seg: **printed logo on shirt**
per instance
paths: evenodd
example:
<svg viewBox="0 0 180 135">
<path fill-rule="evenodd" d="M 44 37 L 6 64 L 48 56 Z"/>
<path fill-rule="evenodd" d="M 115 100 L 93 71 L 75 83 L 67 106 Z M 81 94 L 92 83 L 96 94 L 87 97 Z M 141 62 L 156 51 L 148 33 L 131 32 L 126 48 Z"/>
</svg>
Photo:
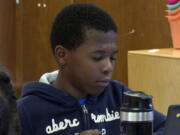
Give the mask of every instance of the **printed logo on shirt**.
<svg viewBox="0 0 180 135">
<path fill-rule="evenodd" d="M 72 120 L 72 121 L 68 119 L 64 119 L 64 121 L 60 121 L 59 123 L 56 123 L 54 118 L 51 120 L 52 124 L 47 126 L 46 128 L 46 132 L 47 134 L 51 134 L 55 132 L 57 132 L 61 130 L 64 130 L 69 127 L 75 127 L 79 126 L 80 123 L 78 119 L 76 119 L 76 118 Z"/>
<path fill-rule="evenodd" d="M 118 111 L 114 111 L 112 110 L 110 114 L 108 108 L 106 108 L 106 114 L 100 114 L 96 115 L 92 113 L 91 114 L 91 119 L 96 123 L 108 122 L 118 119 L 120 119 L 120 115 Z"/>
<path fill-rule="evenodd" d="M 72 121 L 66 118 L 62 121 L 58 122 L 57 123 L 53 117 L 51 120 L 51 125 L 48 125 L 45 129 L 45 130 L 47 134 L 51 134 L 59 131 L 67 129 L 69 127 L 78 127 L 80 125 L 80 121 L 78 119 L 74 118 Z M 91 113 L 91 119 L 96 123 L 100 123 L 113 121 L 119 119 L 120 119 L 120 115 L 118 111 L 113 111 L 112 109 L 111 113 L 107 107 L 106 110 L 105 114 L 97 114 Z M 106 129 L 103 129 L 102 132 L 103 134 L 101 135 L 105 135 L 106 133 Z"/>
</svg>

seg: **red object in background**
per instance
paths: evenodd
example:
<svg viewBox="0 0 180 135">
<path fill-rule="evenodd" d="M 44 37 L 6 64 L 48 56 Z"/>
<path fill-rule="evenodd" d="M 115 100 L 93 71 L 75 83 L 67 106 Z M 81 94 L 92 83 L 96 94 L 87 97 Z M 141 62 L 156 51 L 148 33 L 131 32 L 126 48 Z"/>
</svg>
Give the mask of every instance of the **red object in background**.
<svg viewBox="0 0 180 135">
<path fill-rule="evenodd" d="M 180 1 L 178 0 L 167 0 L 167 2 L 170 6 L 171 5 L 175 4 Z"/>
<path fill-rule="evenodd" d="M 180 35 L 180 13 L 175 14 L 177 15 L 171 16 L 167 16 L 170 26 L 172 39 L 173 43 L 173 48 L 180 48 L 180 37 L 179 39 Z"/>
</svg>

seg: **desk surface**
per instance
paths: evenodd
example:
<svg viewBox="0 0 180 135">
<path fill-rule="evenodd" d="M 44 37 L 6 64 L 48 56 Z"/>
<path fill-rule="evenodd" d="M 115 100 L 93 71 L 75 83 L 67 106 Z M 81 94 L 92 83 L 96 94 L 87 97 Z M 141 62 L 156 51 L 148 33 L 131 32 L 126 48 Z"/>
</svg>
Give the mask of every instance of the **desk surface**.
<svg viewBox="0 0 180 135">
<path fill-rule="evenodd" d="M 132 54 L 143 55 L 148 55 L 161 57 L 176 58 L 180 58 L 180 49 L 168 48 L 165 48 L 161 49 L 154 49 L 144 50 L 140 50 L 128 51 L 128 54 Z"/>
</svg>

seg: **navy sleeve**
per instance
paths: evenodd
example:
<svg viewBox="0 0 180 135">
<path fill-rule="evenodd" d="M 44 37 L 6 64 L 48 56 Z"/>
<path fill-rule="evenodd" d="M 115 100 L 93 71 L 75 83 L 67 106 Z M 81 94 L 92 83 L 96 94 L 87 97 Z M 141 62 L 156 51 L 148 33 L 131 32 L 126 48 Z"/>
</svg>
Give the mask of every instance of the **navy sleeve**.
<svg viewBox="0 0 180 135">
<path fill-rule="evenodd" d="M 166 116 L 165 116 L 159 112 L 155 110 L 154 111 L 154 121 L 153 125 L 154 123 L 153 127 L 154 125 L 153 132 L 154 130 L 154 135 L 163 135 L 164 131 L 165 125 Z"/>
<path fill-rule="evenodd" d="M 21 128 L 21 135 L 33 135 L 32 130 L 33 132 L 32 127 L 31 123 L 30 125 L 30 120 L 26 111 L 22 102 L 21 104 L 21 101 L 18 101 L 18 112 Z"/>
</svg>

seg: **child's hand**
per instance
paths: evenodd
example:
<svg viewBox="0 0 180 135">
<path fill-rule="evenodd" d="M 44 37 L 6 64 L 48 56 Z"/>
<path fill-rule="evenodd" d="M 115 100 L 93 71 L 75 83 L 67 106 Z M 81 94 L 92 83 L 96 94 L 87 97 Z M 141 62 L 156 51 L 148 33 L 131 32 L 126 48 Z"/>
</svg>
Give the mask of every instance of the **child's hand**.
<svg viewBox="0 0 180 135">
<path fill-rule="evenodd" d="M 100 131 L 96 130 L 86 130 L 82 132 L 78 135 L 102 135 Z"/>
</svg>

